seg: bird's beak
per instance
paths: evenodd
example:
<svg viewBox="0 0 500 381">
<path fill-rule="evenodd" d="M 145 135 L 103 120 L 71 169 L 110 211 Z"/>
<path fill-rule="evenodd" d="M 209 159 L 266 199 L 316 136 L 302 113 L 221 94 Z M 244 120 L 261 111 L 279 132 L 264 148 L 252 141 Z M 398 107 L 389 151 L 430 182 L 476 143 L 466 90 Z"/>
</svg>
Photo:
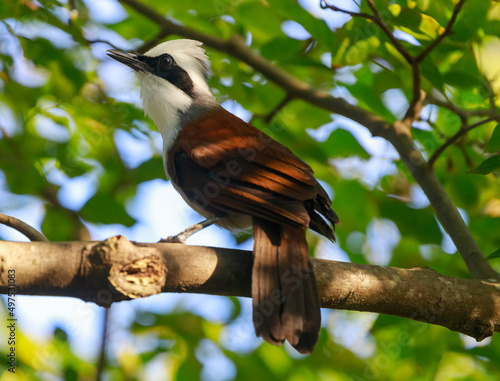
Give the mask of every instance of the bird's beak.
<svg viewBox="0 0 500 381">
<path fill-rule="evenodd" d="M 148 66 L 143 62 L 139 60 L 137 55 L 132 53 L 118 51 L 116 50 L 107 50 L 107 55 L 112 58 L 126 65 L 136 71 L 148 71 Z"/>
</svg>

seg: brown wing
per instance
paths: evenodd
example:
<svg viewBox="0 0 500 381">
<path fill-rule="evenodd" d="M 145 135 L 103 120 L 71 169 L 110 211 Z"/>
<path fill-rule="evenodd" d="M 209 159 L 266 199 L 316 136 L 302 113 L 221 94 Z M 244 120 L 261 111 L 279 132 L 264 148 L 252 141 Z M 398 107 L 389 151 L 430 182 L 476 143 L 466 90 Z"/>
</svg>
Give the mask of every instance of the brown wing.
<svg viewBox="0 0 500 381">
<path fill-rule="evenodd" d="M 321 224 L 311 213 L 316 214 L 315 210 L 329 209 L 330 201 L 326 193 L 314 177 L 312 169 L 287 148 L 272 139 L 259 130 L 221 108 L 185 126 L 178 136 L 168 155 L 168 170 L 170 178 L 181 188 L 190 200 L 217 216 L 244 214 L 258 217 L 274 222 L 296 226 L 309 226 L 311 216 L 314 222 L 311 227 Z M 318 196 L 322 202 L 317 202 Z"/>
</svg>

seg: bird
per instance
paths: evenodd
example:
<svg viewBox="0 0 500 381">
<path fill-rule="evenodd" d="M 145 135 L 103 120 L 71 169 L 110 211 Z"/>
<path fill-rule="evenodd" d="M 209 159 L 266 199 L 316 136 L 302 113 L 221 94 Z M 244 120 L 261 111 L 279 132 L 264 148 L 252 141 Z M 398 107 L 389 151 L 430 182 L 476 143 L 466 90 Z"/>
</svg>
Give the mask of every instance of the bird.
<svg viewBox="0 0 500 381">
<path fill-rule="evenodd" d="M 272 344 L 280 346 L 286 341 L 300 353 L 307 354 L 312 352 L 318 340 L 321 323 L 320 303 L 314 271 L 306 239 L 306 229 L 310 229 L 335 242 L 335 225 L 339 223 L 339 218 L 332 208 L 332 203 L 327 193 L 314 176 L 311 167 L 298 157 L 288 148 L 223 108 L 218 102 L 208 83 L 212 74 L 209 61 L 201 42 L 187 39 L 176 39 L 160 43 L 143 54 L 113 50 L 106 51 L 109 56 L 132 69 L 138 78 L 145 113 L 153 120 L 163 138 L 163 162 L 165 171 L 172 184 L 189 206 L 206 219 L 177 236 L 177 242 L 182 242 L 192 233 L 214 223 L 229 230 L 239 231 L 253 227 L 254 246 L 251 285 L 253 323 L 257 335 Z"/>
</svg>

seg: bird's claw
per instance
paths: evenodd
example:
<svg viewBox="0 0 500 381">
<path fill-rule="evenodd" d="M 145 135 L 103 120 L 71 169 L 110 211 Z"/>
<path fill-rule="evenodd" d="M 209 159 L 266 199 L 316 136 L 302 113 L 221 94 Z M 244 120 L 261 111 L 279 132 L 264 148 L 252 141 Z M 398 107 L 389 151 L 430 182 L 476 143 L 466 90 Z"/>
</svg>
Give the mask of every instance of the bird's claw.
<svg viewBox="0 0 500 381">
<path fill-rule="evenodd" d="M 182 237 L 180 233 L 179 235 L 171 236 L 164 238 L 163 238 L 158 242 L 161 243 L 176 243 L 185 244 L 185 238 Z"/>
</svg>

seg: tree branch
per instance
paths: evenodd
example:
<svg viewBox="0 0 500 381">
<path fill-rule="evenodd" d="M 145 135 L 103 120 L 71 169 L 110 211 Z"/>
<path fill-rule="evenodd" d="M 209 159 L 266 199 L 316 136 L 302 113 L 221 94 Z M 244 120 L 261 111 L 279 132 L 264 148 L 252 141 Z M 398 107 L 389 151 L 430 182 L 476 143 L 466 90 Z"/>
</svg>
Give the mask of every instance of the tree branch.
<svg viewBox="0 0 500 381">
<path fill-rule="evenodd" d="M 96 39 L 90 40 L 85 38 L 85 42 L 89 45 L 93 44 L 102 43 L 106 44 L 117 50 L 121 50 L 121 48 L 116 46 L 116 45 L 111 42 L 107 40 L 101 39 Z"/>
<path fill-rule="evenodd" d="M 135 265 L 139 261 L 151 258 L 152 253 L 159 253 L 163 258 L 168 274 L 161 282 L 159 277 L 156 292 L 181 292 L 241 296 L 250 296 L 252 263 L 252 252 L 162 243 L 154 244 L 132 243 L 120 236 L 111 238 L 103 242 L 67 242 L 45 243 L 0 242 L 0 293 L 6 293 L 8 288 L 8 269 L 16 269 L 16 286 L 18 294 L 35 295 L 70 296 L 108 306 L 114 302 L 130 299 L 130 295 L 114 287 L 113 267 L 121 271 L 128 266 L 134 269 L 126 274 L 125 278 L 129 284 L 144 284 L 147 276 L 135 281 L 134 276 L 140 273 Z M 394 315 L 445 327 L 481 340 L 500 330 L 500 285 L 484 281 L 461 279 L 439 274 L 432 270 L 420 268 L 404 269 L 312 259 L 322 307 L 329 308 L 373 312 Z"/>
<path fill-rule="evenodd" d="M 387 36 L 394 46 L 398 51 L 405 59 L 409 63 L 413 66 L 414 58 L 402 44 L 394 35 L 392 32 L 382 19 L 373 1 L 374 0 L 366 0 L 368 5 L 373 13 L 374 19 L 376 23 L 382 30 Z"/>
<path fill-rule="evenodd" d="M 331 5 L 325 0 L 320 0 L 320 7 L 323 9 L 329 9 L 343 13 L 348 14 L 354 17 L 359 17 L 364 18 L 370 20 L 379 26 L 389 39 L 398 51 L 405 59 L 410 65 L 414 60 L 414 58 L 394 35 L 382 19 L 375 6 L 373 0 L 367 0 L 367 3 L 371 10 L 373 15 L 367 13 L 361 12 L 354 12 L 342 9 L 338 7 Z"/>
<path fill-rule="evenodd" d="M 407 111 L 402 121 L 404 123 L 410 128 L 411 128 L 412 123 L 418 119 L 422 110 L 423 106 L 423 101 L 425 98 L 425 92 L 421 88 L 421 79 L 420 66 L 418 62 L 414 61 L 410 63 L 412 70 L 413 85 L 412 90 L 412 99 L 410 103 Z"/>
<path fill-rule="evenodd" d="M 324 9 L 329 9 L 348 14 L 354 17 L 360 17 L 368 19 L 376 23 L 388 37 L 394 46 L 410 65 L 412 69 L 413 83 L 413 95 L 408 109 L 402 121 L 409 127 L 419 116 L 423 106 L 423 101 L 425 97 L 425 93 L 421 89 L 421 81 L 420 64 L 443 39 L 452 33 L 452 29 L 457 17 L 463 6 L 466 0 L 460 0 L 454 8 L 453 13 L 443 33 L 440 35 L 417 56 L 413 57 L 396 37 L 384 22 L 380 16 L 373 0 L 366 0 L 374 16 L 361 12 L 351 12 L 332 5 L 328 4 L 326 0 L 320 0 L 320 7 Z"/>
<path fill-rule="evenodd" d="M 262 119 L 263 123 L 265 124 L 269 124 L 279 111 L 280 111 L 290 102 L 294 99 L 293 96 L 291 96 L 287 94 L 284 99 L 269 112 L 270 113 L 264 114 L 254 114 L 248 124 L 252 124 L 255 119 L 258 118 Z"/>
<path fill-rule="evenodd" d="M 343 9 L 336 6 L 330 4 L 325 0 L 320 0 L 320 8 L 325 9 L 330 9 L 334 11 L 339 12 L 350 15 L 350 16 L 354 17 L 358 17 L 365 18 L 371 20 L 375 23 L 375 20 L 373 16 L 367 13 L 361 12 L 355 12 Z"/>
<path fill-rule="evenodd" d="M 5 137 L 8 137 L 6 130 L 0 125 L 0 138 L 1 136 Z"/>
<path fill-rule="evenodd" d="M 428 164 L 431 168 L 435 162 L 444 151 L 447 148 L 456 141 L 462 136 L 466 134 L 473 129 L 480 126 L 493 121 L 500 120 L 500 115 L 494 116 L 483 120 L 466 127 L 462 127 L 456 134 L 451 137 L 432 154 L 428 161 Z"/>
<path fill-rule="evenodd" d="M 14 217 L 10 216 L 0 213 L 0 223 L 10 227 L 18 231 L 23 234 L 32 241 L 36 241 L 49 242 L 49 240 L 40 232 L 31 226 L 20 220 Z"/>
<path fill-rule="evenodd" d="M 402 121 L 410 129 L 412 124 L 418 118 L 422 109 L 422 104 L 425 94 L 421 88 L 421 77 L 419 61 L 415 59 L 395 36 L 381 18 L 375 5 L 373 0 L 367 0 L 368 5 L 372 11 L 377 23 L 388 37 L 400 54 L 402 54 L 411 67 L 412 71 L 413 84 L 412 89 L 412 98 L 407 111 Z"/>
<path fill-rule="evenodd" d="M 264 58 L 255 54 L 244 42 L 240 36 L 234 36 L 227 40 L 202 33 L 184 26 L 173 23 L 148 6 L 135 0 L 120 0 L 120 2 L 126 4 L 156 23 L 167 33 L 197 40 L 208 46 L 237 58 L 261 73 L 271 81 L 281 87 L 290 95 L 329 111 L 346 117 L 366 127 L 373 135 L 382 137 L 389 141 L 396 149 L 435 209 L 439 220 L 452 239 L 463 258 L 473 277 L 487 279 L 496 279 L 500 277 L 484 259 L 484 256 L 471 234 L 458 211 L 449 198 L 433 171 L 429 169 L 420 152 L 416 149 L 410 136 L 408 126 L 401 122 L 389 123 L 378 116 L 360 107 L 350 104 L 343 99 L 334 97 L 324 91 L 314 88 L 272 64 Z"/>
<path fill-rule="evenodd" d="M 449 21 L 443 33 L 439 36 L 418 55 L 415 60 L 420 63 L 443 39 L 452 33 L 452 29 L 458 15 L 462 8 L 464 4 L 467 0 L 461 0 L 455 5 L 452 16 Z"/>
<path fill-rule="evenodd" d="M 490 116 L 500 115 L 496 111 L 494 103 L 492 108 L 486 109 L 477 109 L 469 110 L 463 109 L 452 103 L 448 101 L 443 99 L 439 99 L 432 94 L 428 94 L 425 100 L 425 104 L 430 104 L 447 109 L 458 115 L 462 121 L 464 121 L 471 117 Z"/>
<path fill-rule="evenodd" d="M 421 89 L 421 76 L 419 63 L 408 51 L 398 39 L 394 35 L 387 25 L 382 19 L 373 1 L 374 0 L 367 0 L 367 3 L 371 10 L 373 15 L 361 12 L 353 12 L 345 10 L 329 4 L 324 0 L 320 0 L 320 7 L 324 9 L 330 9 L 348 14 L 354 17 L 359 17 L 369 19 L 379 26 L 389 39 L 396 49 L 405 59 L 411 67 L 413 80 L 412 98 L 407 111 L 402 121 L 409 129 L 412 123 L 418 118 L 422 109 L 422 104 L 425 94 Z"/>
<path fill-rule="evenodd" d="M 381 17 L 373 0 L 367 0 L 367 3 L 374 15 L 362 12 L 352 12 L 329 4 L 324 0 L 320 0 L 320 7 L 324 9 L 328 8 L 334 11 L 345 13 L 354 17 L 361 17 L 372 21 L 379 26 L 392 43 L 396 49 L 410 65 L 413 79 L 413 93 L 411 102 L 402 121 L 409 129 L 412 123 L 418 118 L 422 109 L 422 102 L 425 96 L 421 88 L 420 67 L 419 63 L 395 36 Z"/>
<path fill-rule="evenodd" d="M 105 378 L 103 376 L 107 361 L 107 349 L 109 342 L 109 334 L 108 330 L 110 322 L 110 308 L 105 308 L 103 316 L 103 325 L 101 335 L 101 340 L 98 361 L 96 372 L 96 381 L 101 381 Z"/>
<path fill-rule="evenodd" d="M 158 33 L 158 34 L 146 42 L 141 46 L 136 50 L 140 53 L 143 54 L 155 46 L 159 43 L 166 37 L 170 34 L 167 30 L 162 28 Z"/>
</svg>

